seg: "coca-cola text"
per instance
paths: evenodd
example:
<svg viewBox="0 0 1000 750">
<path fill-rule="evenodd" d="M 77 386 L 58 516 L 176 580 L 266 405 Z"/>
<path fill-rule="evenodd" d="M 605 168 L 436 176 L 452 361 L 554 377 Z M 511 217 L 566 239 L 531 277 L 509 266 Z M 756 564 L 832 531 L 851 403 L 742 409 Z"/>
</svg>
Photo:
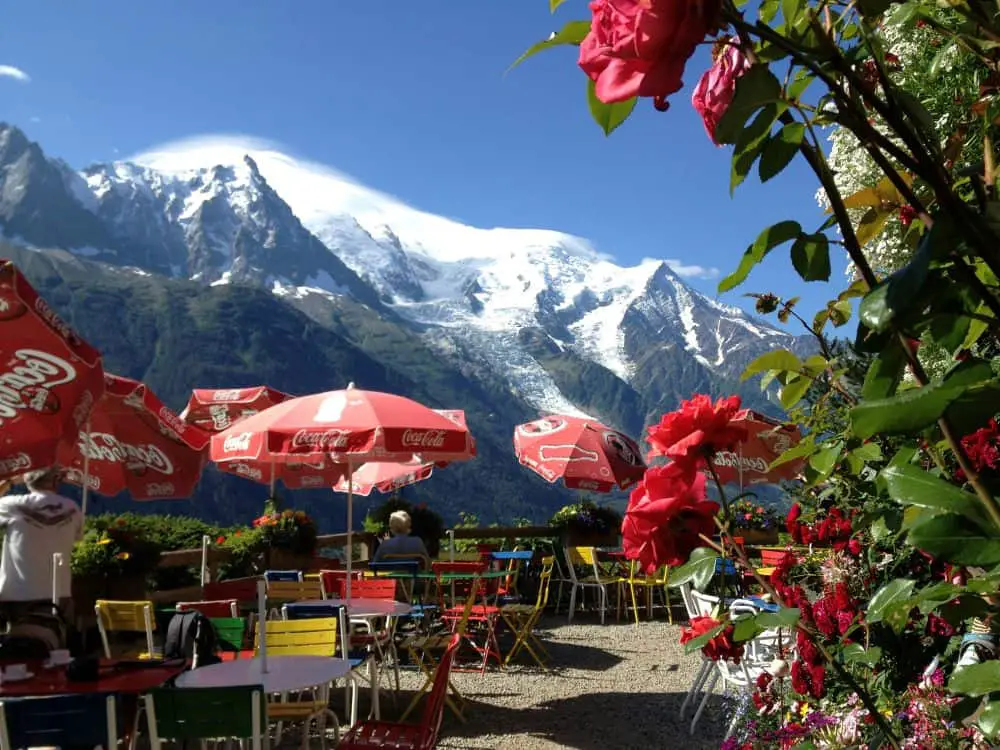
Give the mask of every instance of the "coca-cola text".
<svg viewBox="0 0 1000 750">
<path fill-rule="evenodd" d="M 409 449 L 440 449 L 444 447 L 446 433 L 442 430 L 412 430 L 408 429 L 403 432 L 401 440 L 403 447 Z"/>
<path fill-rule="evenodd" d="M 748 470 L 766 473 L 770 463 L 762 458 L 745 456 L 740 456 L 734 452 L 728 451 L 717 452 L 713 460 L 717 466 L 729 467 L 739 469 L 742 464 L 742 470 Z"/>
<path fill-rule="evenodd" d="M 231 435 L 226 437 L 223 443 L 223 452 L 228 453 L 247 452 L 250 448 L 250 444 L 253 434 L 249 432 L 245 432 L 237 435 Z"/>
<path fill-rule="evenodd" d="M 30 406 L 30 400 L 24 398 L 22 391 L 29 389 L 36 393 L 40 390 L 48 390 L 75 380 L 77 375 L 76 369 L 68 362 L 50 353 L 33 349 L 20 349 L 15 351 L 12 358 L 7 365 L 7 372 L 0 374 L 0 427 L 8 420 L 12 419 L 18 415 L 19 411 Z"/>
<path fill-rule="evenodd" d="M 293 452 L 306 449 L 310 452 L 334 452 L 343 450 L 349 446 L 350 436 L 349 431 L 333 429 L 320 432 L 314 432 L 307 430 L 300 430 L 293 435 L 291 445 Z"/>
<path fill-rule="evenodd" d="M 0 475 L 10 475 L 29 470 L 32 465 L 32 461 L 29 455 L 23 452 L 15 455 L 0 457 Z"/>
<path fill-rule="evenodd" d="M 82 454 L 90 460 L 104 461 L 143 466 L 165 475 L 173 475 L 174 467 L 171 460 L 160 448 L 153 444 L 142 444 L 134 445 L 122 442 L 114 435 L 96 432 L 88 433 L 81 431 L 78 444 Z"/>
</svg>

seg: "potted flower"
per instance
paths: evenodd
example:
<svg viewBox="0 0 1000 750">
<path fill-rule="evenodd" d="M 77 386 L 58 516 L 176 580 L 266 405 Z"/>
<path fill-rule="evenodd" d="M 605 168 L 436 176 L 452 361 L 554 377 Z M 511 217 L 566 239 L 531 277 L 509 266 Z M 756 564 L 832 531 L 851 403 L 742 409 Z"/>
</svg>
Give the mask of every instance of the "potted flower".
<svg viewBox="0 0 1000 750">
<path fill-rule="evenodd" d="M 566 546 L 617 546 L 619 542 L 622 517 L 611 508 L 598 505 L 588 500 L 564 506 L 552 516 L 548 524 L 558 530 Z"/>
<path fill-rule="evenodd" d="M 75 546 L 71 557 L 72 587 L 75 611 L 80 613 L 92 610 L 96 599 L 134 600 L 146 598 L 148 577 L 156 569 L 161 553 L 160 546 L 149 539 L 144 530 L 124 515 L 112 520 L 106 525 L 102 524 L 89 529 Z"/>
<path fill-rule="evenodd" d="M 731 504 L 730 509 L 732 519 L 730 525 L 731 536 L 743 538 L 746 544 L 777 544 L 779 540 L 779 530 L 783 524 L 778 515 L 772 510 L 756 502 L 751 498 L 743 498 Z"/>
<path fill-rule="evenodd" d="M 258 530 L 261 536 L 269 568 L 274 569 L 304 569 L 309 567 L 316 549 L 317 539 L 317 531 L 313 521 L 304 511 L 287 509 L 282 511 L 265 512 L 262 516 L 254 520 L 253 527 Z"/>
</svg>

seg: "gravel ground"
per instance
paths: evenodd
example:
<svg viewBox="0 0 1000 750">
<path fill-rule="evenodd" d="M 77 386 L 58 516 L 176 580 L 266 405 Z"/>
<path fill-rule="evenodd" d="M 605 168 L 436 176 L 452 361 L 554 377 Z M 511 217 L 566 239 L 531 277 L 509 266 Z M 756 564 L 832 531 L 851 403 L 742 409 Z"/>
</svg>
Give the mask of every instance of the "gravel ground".
<svg viewBox="0 0 1000 750">
<path fill-rule="evenodd" d="M 574 748 L 578 750 L 650 750 L 680 746 L 687 750 L 714 750 L 719 747 L 724 724 L 718 698 L 711 700 L 694 736 L 689 734 L 690 708 L 685 722 L 678 720 L 678 710 L 699 662 L 694 656 L 686 656 L 678 642 L 680 628 L 662 620 L 643 621 L 640 626 L 610 622 L 602 627 L 595 614 L 583 613 L 567 626 L 565 616 L 548 615 L 542 622 L 540 636 L 552 656 L 553 672 L 547 673 L 536 667 L 513 665 L 501 673 L 493 667 L 485 676 L 461 672 L 454 675 L 455 686 L 467 698 L 466 723 L 462 725 L 446 708 L 439 747 L 443 749 L 509 750 L 552 750 L 556 748 Z M 421 682 L 412 671 L 402 671 L 402 692 L 397 704 L 404 707 Z M 383 690 L 383 714 L 388 718 L 395 715 L 388 690 Z M 523 651 L 517 661 L 525 666 L 529 657 Z M 505 652 L 510 640 L 500 639 Z"/>
</svg>

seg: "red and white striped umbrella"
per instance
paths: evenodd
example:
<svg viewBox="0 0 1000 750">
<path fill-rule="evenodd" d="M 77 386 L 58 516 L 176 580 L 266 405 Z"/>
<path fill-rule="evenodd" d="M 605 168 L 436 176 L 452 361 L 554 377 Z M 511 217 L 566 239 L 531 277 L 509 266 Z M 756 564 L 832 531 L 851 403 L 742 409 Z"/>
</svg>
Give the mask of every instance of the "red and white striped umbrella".
<svg viewBox="0 0 1000 750">
<path fill-rule="evenodd" d="M 515 427 L 514 448 L 519 461 L 551 483 L 561 478 L 567 487 L 609 493 L 616 486 L 624 490 L 640 480 L 647 469 L 638 445 L 626 435 L 593 419 L 559 415 L 552 415 Z"/>
<path fill-rule="evenodd" d="M 761 483 L 776 483 L 783 480 L 792 480 L 804 470 L 805 459 L 795 459 L 769 470 L 770 464 L 788 449 L 798 444 L 801 439 L 801 432 L 797 426 L 780 422 L 748 409 L 736 413 L 733 423 L 746 427 L 747 437 L 732 450 L 718 452 L 713 459 L 713 465 L 722 483 L 738 483 L 742 486 Z"/>
</svg>

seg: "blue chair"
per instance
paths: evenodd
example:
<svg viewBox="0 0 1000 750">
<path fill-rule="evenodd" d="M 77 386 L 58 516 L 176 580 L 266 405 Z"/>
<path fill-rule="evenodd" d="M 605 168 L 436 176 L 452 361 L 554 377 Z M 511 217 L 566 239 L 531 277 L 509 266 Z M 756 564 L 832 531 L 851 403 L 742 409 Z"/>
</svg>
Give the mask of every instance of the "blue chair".
<svg viewBox="0 0 1000 750">
<path fill-rule="evenodd" d="M 737 569 L 734 561 L 730 560 L 724 560 L 721 558 L 716 559 L 715 573 L 723 573 L 726 575 L 736 575 Z"/>
<path fill-rule="evenodd" d="M 268 570 L 263 573 L 265 581 L 270 582 L 298 582 L 303 580 L 302 572 L 298 570 Z"/>
<path fill-rule="evenodd" d="M 40 698 L 6 699 L 0 702 L 0 750 L 14 750 L 43 746 L 65 747 L 71 745 L 100 746 L 113 749 L 118 745 L 119 723 L 114 694 L 89 693 Z"/>
</svg>

